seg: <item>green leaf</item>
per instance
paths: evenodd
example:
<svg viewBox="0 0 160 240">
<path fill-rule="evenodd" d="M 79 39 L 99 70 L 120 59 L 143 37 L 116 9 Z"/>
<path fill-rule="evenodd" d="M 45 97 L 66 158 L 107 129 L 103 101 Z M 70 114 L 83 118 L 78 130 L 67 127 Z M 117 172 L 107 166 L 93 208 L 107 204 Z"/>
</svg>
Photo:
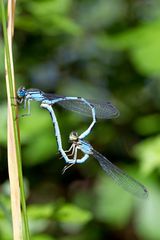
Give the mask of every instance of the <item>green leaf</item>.
<svg viewBox="0 0 160 240">
<path fill-rule="evenodd" d="M 52 218 L 57 220 L 58 221 L 64 223 L 71 223 L 84 224 L 91 220 L 93 218 L 92 217 L 91 213 L 87 210 L 82 209 L 73 204 L 69 203 L 63 203 L 59 202 L 55 205 L 54 203 L 42 204 L 33 204 L 28 207 L 28 213 L 31 219 L 48 219 Z"/>
<path fill-rule="evenodd" d="M 33 204 L 28 207 L 28 214 L 30 218 L 35 219 L 46 218 L 50 218 L 53 214 L 55 207 L 56 206 L 52 203 L 53 204 Z"/>
<path fill-rule="evenodd" d="M 149 24 L 143 25 L 119 34 L 117 34 L 113 36 L 102 35 L 101 37 L 98 37 L 98 39 L 100 46 L 104 48 L 108 48 L 116 50 L 124 50 L 128 49 L 130 52 L 131 58 L 137 68 L 141 73 L 146 74 L 160 74 L 160 63 L 159 59 L 160 53 L 160 46 L 159 42 L 160 36 L 160 20 L 155 21 Z"/>
<path fill-rule="evenodd" d="M 35 107 L 32 103 L 31 110 L 31 116 L 28 116 L 24 118 L 20 118 L 19 120 L 21 125 L 21 135 L 22 143 L 26 145 L 24 149 L 23 150 L 24 157 L 24 161 L 26 165 L 35 165 L 44 161 L 44 159 L 46 160 L 53 156 L 56 153 L 58 153 L 56 139 L 54 133 L 54 126 L 51 120 L 50 116 L 48 112 L 39 107 Z M 21 110 L 21 114 L 25 113 Z"/>
<path fill-rule="evenodd" d="M 46 1 L 27 1 L 26 4 L 26 8 L 30 15 L 19 15 L 19 18 L 16 19 L 16 26 L 24 30 L 24 29 L 31 32 L 35 32 L 42 33 L 48 35 L 54 35 L 60 33 L 64 33 L 64 32 L 69 34 L 76 35 L 82 34 L 82 30 L 80 26 L 73 19 L 68 16 L 67 16 L 71 7 L 72 0 L 48 0 Z M 21 10 L 21 8 L 19 12 L 23 11 Z"/>
<path fill-rule="evenodd" d="M 19 118 L 21 133 L 21 139 L 22 143 L 26 143 L 25 144 L 33 140 L 33 138 L 39 134 L 40 134 L 41 131 L 45 131 L 49 128 L 48 125 L 52 126 L 50 116 L 48 113 L 38 106 L 38 104 L 32 103 L 31 104 L 31 114 L 32 115 L 21 118 Z M 27 109 L 23 110 L 20 110 L 19 115 L 26 113 Z M 53 131 L 54 133 L 54 128 Z"/>
<path fill-rule="evenodd" d="M 72 0 L 48 0 L 44 1 L 27 1 L 27 9 L 34 15 L 43 16 L 43 14 L 46 18 L 47 16 L 51 17 L 55 14 L 61 14 L 61 15 L 65 14 L 70 10 L 71 6 Z"/>
<path fill-rule="evenodd" d="M 65 204 L 56 212 L 56 216 L 57 220 L 63 223 L 68 223 L 81 224 L 85 224 L 91 220 L 92 219 L 92 215 L 90 211 L 82 209 L 72 204 L 66 203 L 68 204 Z"/>
<path fill-rule="evenodd" d="M 23 153 L 25 157 L 25 164 L 28 165 L 35 165 L 47 160 L 51 157 L 52 158 L 59 158 L 57 147 L 57 145 L 54 134 L 48 134 L 48 132 L 41 132 L 42 135 L 34 137 L 33 139 L 27 146 L 23 151 Z M 56 154 L 57 152 L 57 156 Z"/>
<path fill-rule="evenodd" d="M 141 162 L 141 166 L 142 170 L 145 174 L 149 174 L 150 173 L 155 169 L 160 167 L 160 137 L 158 134 L 158 136 L 150 138 L 139 143 L 134 146 L 133 151 L 134 156 Z"/>
</svg>

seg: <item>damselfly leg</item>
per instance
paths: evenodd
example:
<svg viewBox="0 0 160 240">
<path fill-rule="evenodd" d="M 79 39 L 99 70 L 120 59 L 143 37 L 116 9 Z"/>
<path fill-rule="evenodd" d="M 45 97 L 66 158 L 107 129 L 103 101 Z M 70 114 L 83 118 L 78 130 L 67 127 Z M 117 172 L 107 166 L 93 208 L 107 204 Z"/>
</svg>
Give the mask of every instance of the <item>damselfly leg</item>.
<svg viewBox="0 0 160 240">
<path fill-rule="evenodd" d="M 25 98 L 24 101 L 24 105 L 23 106 L 25 110 L 27 107 L 27 113 L 18 115 L 17 119 L 18 118 L 29 116 L 31 115 L 31 104 L 30 103 L 32 99 L 29 99 Z"/>
<path fill-rule="evenodd" d="M 73 166 L 73 165 L 77 162 L 73 163 L 65 165 L 65 166 L 62 170 L 62 176 L 66 171 L 66 170 Z"/>
</svg>

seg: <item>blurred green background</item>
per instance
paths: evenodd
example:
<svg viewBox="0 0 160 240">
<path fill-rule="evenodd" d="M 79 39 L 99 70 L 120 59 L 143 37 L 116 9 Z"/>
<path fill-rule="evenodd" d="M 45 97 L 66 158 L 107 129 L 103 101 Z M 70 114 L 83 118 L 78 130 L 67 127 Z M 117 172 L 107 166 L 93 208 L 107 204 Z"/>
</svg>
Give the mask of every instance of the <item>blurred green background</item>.
<svg viewBox="0 0 160 240">
<path fill-rule="evenodd" d="M 94 147 L 111 161 L 140 181 L 149 189 L 149 199 L 145 201 L 138 200 L 115 185 L 105 174 L 96 161 L 92 158 L 82 165 L 75 165 L 63 175 L 61 173 L 65 163 L 59 157 L 51 120 L 48 112 L 40 108 L 38 103 L 31 103 L 32 116 L 19 119 L 21 135 L 23 167 L 31 231 L 33 240 L 88 240 L 111 239 L 118 240 L 125 239 L 160 240 L 160 116 L 159 112 L 160 106 L 160 0 L 111 0 L 73 0 L 18 0 L 16 8 L 14 48 L 14 58 L 16 82 L 17 88 L 24 85 L 28 88 L 38 88 L 44 91 L 71 96 L 80 96 L 92 99 L 106 99 L 112 101 L 120 111 L 122 115 L 117 119 L 98 122 L 92 132 L 87 139 Z M 6 89 L 5 91 L 3 51 L 0 52 L 0 72 L 1 76 L 0 107 L 1 111 L 0 126 L 0 239 L 5 240 L 12 239 L 9 194 L 6 147 Z M 68 137 L 71 130 L 76 130 L 80 133 L 90 125 L 90 119 L 54 106 L 59 122 L 65 150 L 69 147 Z M 3 42 L 1 38 L 0 43 L 2 50 Z"/>
</svg>

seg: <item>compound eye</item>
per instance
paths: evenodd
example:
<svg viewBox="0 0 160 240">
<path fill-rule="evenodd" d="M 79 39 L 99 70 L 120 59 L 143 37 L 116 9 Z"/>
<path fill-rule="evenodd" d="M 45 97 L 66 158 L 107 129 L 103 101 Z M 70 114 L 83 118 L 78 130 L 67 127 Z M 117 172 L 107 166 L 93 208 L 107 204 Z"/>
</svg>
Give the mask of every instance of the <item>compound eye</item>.
<svg viewBox="0 0 160 240">
<path fill-rule="evenodd" d="M 77 141 L 78 139 L 78 133 L 74 131 L 72 131 L 69 136 L 69 140 L 72 141 Z"/>
<path fill-rule="evenodd" d="M 22 87 L 18 88 L 17 92 L 17 96 L 20 98 L 23 98 L 25 96 L 26 92 L 26 91 L 25 87 Z"/>
</svg>

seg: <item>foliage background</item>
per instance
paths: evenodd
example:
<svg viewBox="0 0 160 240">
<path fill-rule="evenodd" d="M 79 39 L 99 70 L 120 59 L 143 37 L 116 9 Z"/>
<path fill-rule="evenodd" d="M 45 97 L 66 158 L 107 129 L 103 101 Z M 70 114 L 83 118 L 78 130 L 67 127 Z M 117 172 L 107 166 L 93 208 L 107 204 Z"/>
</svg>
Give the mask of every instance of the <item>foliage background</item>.
<svg viewBox="0 0 160 240">
<path fill-rule="evenodd" d="M 71 0 L 49 0 L 43 1 L 29 0 L 18 0 L 16 8 L 14 52 L 15 73 L 17 88 L 24 85 L 28 88 L 38 88 L 48 92 L 53 92 L 70 96 L 81 96 L 93 99 L 109 99 L 117 106 L 121 113 L 118 119 L 98 122 L 88 139 L 95 148 L 123 169 L 146 185 L 150 194 L 148 201 L 141 201 L 136 199 L 116 186 L 103 172 L 99 165 L 92 158 L 82 165 L 77 165 L 71 168 L 65 175 L 60 175 L 65 162 L 57 155 L 57 147 L 49 114 L 39 107 L 38 103 L 32 103 L 32 116 L 18 120 L 20 124 L 24 175 L 26 186 L 28 209 L 32 239 L 43 240 L 58 239 L 62 240 L 101 239 L 160 239 L 160 205 L 159 174 L 160 157 L 160 117 L 159 113 L 160 105 L 160 42 L 160 0 L 131 1 L 127 0 L 112 1 L 102 0 L 98 1 L 92 0 L 75 1 Z M 0 105 L 1 109 L 0 128 L 0 182 L 1 186 L 0 203 L 0 238 L 6 240 L 11 239 L 11 223 L 7 166 L 6 143 L 6 103 L 5 82 L 1 81 Z M 76 129 L 80 133 L 87 127 L 91 120 L 77 114 L 69 112 L 55 106 L 65 149 L 69 147 L 68 138 L 69 132 Z M 3 51 L 0 52 L 0 69 L 1 79 L 4 80 Z M 3 43 L 2 38 L 0 44 L 2 49 Z"/>
</svg>

